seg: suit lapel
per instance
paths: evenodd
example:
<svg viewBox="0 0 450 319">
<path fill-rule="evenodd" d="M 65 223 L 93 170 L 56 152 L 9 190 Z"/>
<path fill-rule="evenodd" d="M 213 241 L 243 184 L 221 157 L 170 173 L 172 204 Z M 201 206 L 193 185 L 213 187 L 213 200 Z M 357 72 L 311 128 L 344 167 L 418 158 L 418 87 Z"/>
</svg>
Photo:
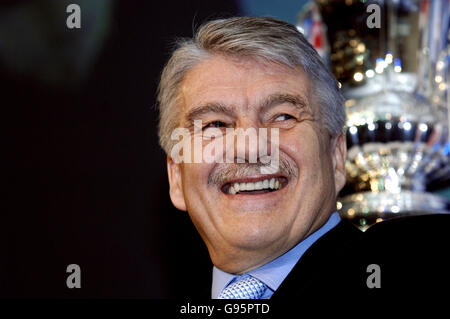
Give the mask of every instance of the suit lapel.
<svg viewBox="0 0 450 319">
<path fill-rule="evenodd" d="M 361 288 L 365 285 L 364 275 L 364 260 L 360 248 L 362 232 L 345 220 L 341 220 L 339 224 L 316 241 L 304 254 L 300 259 L 272 297 L 273 300 L 282 300 L 311 298 L 317 294 L 333 294 L 341 290 Z"/>
</svg>

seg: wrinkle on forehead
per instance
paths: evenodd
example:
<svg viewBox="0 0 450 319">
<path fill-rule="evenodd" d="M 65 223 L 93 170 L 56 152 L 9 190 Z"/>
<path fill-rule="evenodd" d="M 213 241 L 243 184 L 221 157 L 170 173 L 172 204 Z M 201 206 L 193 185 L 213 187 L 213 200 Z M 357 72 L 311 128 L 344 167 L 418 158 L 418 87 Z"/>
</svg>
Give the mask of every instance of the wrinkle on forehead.
<svg viewBox="0 0 450 319">
<path fill-rule="evenodd" d="M 281 94 L 301 95 L 310 105 L 309 88 L 309 82 L 305 72 L 299 67 L 295 69 L 287 66 L 273 63 L 264 63 L 246 58 L 240 59 L 218 55 L 214 55 L 193 67 L 186 75 L 180 87 L 180 105 L 183 115 L 190 109 L 199 105 L 211 103 L 223 104 L 231 108 L 238 107 L 245 111 L 250 108 L 254 108 L 257 103 L 265 98 L 264 93 L 268 95 L 276 93 Z"/>
</svg>

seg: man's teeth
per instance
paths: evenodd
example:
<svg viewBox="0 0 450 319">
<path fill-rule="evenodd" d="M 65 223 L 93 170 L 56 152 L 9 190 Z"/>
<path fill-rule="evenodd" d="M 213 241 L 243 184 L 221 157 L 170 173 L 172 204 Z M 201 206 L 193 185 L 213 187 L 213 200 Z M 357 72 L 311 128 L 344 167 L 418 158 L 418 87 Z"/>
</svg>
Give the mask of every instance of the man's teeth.
<svg viewBox="0 0 450 319">
<path fill-rule="evenodd" d="M 254 182 L 250 182 L 234 183 L 230 188 L 229 186 L 228 193 L 231 194 L 235 194 L 241 191 L 252 191 L 256 190 L 273 189 L 277 190 L 281 188 L 281 183 L 277 180 L 274 178 L 270 178 L 272 179 L 267 179 L 253 183 Z"/>
</svg>

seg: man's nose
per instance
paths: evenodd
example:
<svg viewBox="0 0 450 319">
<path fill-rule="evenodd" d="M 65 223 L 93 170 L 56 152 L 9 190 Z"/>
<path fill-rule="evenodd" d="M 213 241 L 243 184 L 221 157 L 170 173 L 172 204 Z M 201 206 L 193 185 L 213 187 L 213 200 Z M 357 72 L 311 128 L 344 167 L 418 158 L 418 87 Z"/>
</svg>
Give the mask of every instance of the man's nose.
<svg viewBox="0 0 450 319">
<path fill-rule="evenodd" d="M 227 148 L 232 147 L 234 156 L 233 157 L 233 162 L 238 163 L 256 163 L 261 162 L 261 157 L 270 156 L 270 133 L 268 128 L 264 127 L 256 120 L 245 119 L 238 121 L 233 133 L 233 137 L 232 138 L 233 142 L 232 146 L 227 143 Z M 232 152 L 228 152 L 229 155 Z"/>
</svg>

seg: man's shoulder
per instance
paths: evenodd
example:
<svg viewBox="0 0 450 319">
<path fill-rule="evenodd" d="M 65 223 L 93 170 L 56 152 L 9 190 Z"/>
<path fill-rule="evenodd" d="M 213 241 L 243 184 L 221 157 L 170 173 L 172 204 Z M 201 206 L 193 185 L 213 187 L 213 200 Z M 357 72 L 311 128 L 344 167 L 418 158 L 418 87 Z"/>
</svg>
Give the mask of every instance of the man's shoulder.
<svg viewBox="0 0 450 319">
<path fill-rule="evenodd" d="M 365 233 L 366 237 L 386 236 L 390 237 L 409 236 L 415 238 L 421 238 L 428 237 L 433 238 L 445 235 L 450 223 L 450 214 L 429 214 L 427 215 L 412 215 L 393 218 L 376 224 L 369 228 Z"/>
<path fill-rule="evenodd" d="M 436 269 L 438 265 L 433 264 L 439 262 L 446 262 L 449 240 L 450 218 L 450 214 L 434 214 L 432 215 L 412 216 L 396 218 L 376 224 L 367 230 L 364 234 L 364 239 L 362 243 L 367 249 L 367 253 L 369 258 L 375 259 L 386 265 L 401 267 L 412 269 L 420 268 L 426 270 L 432 267 Z"/>
<path fill-rule="evenodd" d="M 430 257 L 434 254 L 438 257 L 444 256 L 444 248 L 448 246 L 450 235 L 450 214 L 431 214 L 429 215 L 412 215 L 389 219 L 374 225 L 364 232 L 355 227 L 347 220 L 341 220 L 339 224 L 319 239 L 310 249 L 308 255 L 319 257 L 323 254 L 338 256 L 342 256 L 349 255 L 349 261 L 353 262 L 355 258 L 361 260 L 368 260 L 372 257 L 382 257 L 387 258 L 409 254 L 414 258 L 423 257 L 425 256 Z"/>
<path fill-rule="evenodd" d="M 448 231 L 450 223 L 450 215 L 429 215 L 397 218 L 374 225 L 365 232 L 360 231 L 347 220 L 343 220 L 334 228 L 324 235 L 308 249 L 274 295 L 274 299 L 289 298 L 287 297 L 312 299 L 316 296 L 328 296 L 334 299 L 345 298 L 351 296 L 362 299 L 374 297 L 387 297 L 402 294 L 406 296 L 437 295 L 439 290 L 449 283 L 449 277 L 446 272 L 450 265 L 447 259 Z M 377 275 L 380 280 L 375 283 Z"/>
<path fill-rule="evenodd" d="M 365 233 L 364 244 L 369 249 L 367 253 L 368 259 L 379 264 L 384 276 L 385 288 L 397 291 L 418 291 L 433 293 L 432 290 L 444 288 L 444 286 L 450 284 L 450 277 L 446 273 L 450 267 L 448 255 L 450 220 L 450 215 L 446 214 L 428 215 L 397 218 L 374 225 Z"/>
<path fill-rule="evenodd" d="M 313 299 L 319 295 L 326 296 L 332 296 L 339 290 L 343 288 L 350 290 L 356 290 L 362 287 L 355 279 L 363 275 L 364 268 L 360 248 L 363 240 L 364 234 L 347 220 L 341 220 L 336 226 L 321 237 L 306 251 L 274 294 L 272 299 L 276 300 L 289 299 L 301 299 L 306 300 Z"/>
</svg>

